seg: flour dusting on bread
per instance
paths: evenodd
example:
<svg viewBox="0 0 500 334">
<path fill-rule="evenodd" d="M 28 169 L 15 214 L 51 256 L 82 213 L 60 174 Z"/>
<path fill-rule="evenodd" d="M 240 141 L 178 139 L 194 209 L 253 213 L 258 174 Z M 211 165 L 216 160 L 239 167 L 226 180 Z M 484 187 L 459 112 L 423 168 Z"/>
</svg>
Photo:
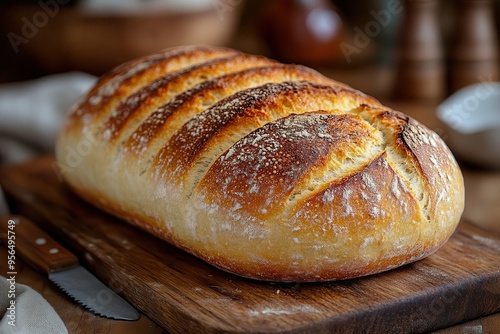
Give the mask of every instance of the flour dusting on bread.
<svg viewBox="0 0 500 334">
<path fill-rule="evenodd" d="M 260 56 L 252 56 L 230 49 L 206 46 L 187 46 L 167 50 L 123 64 L 101 78 L 93 89 L 71 109 L 57 143 L 56 155 L 60 164 L 72 163 L 71 170 L 63 174 L 68 185 L 89 202 L 181 248 L 219 268 L 248 278 L 281 281 L 324 281 L 351 278 L 382 272 L 429 256 L 445 243 L 457 225 L 464 207 L 463 178 L 454 157 L 439 136 L 408 116 L 381 105 L 377 100 L 317 72 L 298 65 L 284 65 Z M 84 141 L 93 142 L 91 150 L 75 159 L 71 152 L 77 152 Z"/>
</svg>

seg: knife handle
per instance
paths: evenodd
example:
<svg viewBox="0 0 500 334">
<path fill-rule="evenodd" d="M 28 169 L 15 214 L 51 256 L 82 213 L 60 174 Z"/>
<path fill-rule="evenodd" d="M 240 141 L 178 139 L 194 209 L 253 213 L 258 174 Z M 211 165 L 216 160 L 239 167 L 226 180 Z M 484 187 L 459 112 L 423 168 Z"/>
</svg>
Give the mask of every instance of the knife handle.
<svg viewBox="0 0 500 334">
<path fill-rule="evenodd" d="M 78 259 L 72 253 L 62 246 L 30 220 L 25 217 L 17 215 L 8 215 L 2 217 L 0 223 L 0 239 L 8 247 L 10 255 L 19 254 L 23 260 L 37 269 L 47 273 L 56 271 L 78 264 Z"/>
</svg>

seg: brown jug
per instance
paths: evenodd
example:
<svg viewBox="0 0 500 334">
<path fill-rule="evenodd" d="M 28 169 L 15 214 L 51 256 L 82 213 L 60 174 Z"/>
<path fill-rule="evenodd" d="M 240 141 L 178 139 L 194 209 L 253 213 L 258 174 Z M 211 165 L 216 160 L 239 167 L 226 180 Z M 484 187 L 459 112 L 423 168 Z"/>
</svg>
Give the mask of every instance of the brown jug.
<svg viewBox="0 0 500 334">
<path fill-rule="evenodd" d="M 312 65 L 319 65 L 331 63 L 342 56 L 339 45 L 342 41 L 343 29 L 343 22 L 331 2 L 324 0 L 273 0 L 267 2 L 262 9 L 259 22 L 259 26 L 262 37 L 273 57 L 284 62 L 294 62 Z"/>
</svg>

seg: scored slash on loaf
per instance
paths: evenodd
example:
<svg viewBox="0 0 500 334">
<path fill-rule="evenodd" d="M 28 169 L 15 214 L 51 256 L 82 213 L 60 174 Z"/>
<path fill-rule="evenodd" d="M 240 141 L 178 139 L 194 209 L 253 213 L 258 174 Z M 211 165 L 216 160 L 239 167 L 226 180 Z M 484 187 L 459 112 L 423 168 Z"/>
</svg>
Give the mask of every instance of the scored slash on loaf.
<svg viewBox="0 0 500 334">
<path fill-rule="evenodd" d="M 79 144 L 90 138 L 93 145 L 71 167 L 61 169 L 66 182 L 82 198 L 224 270 L 249 278 L 280 281 L 321 281 L 351 278 L 380 272 L 419 260 L 433 253 L 446 242 L 458 224 L 464 205 L 463 178 L 454 157 L 439 136 L 408 116 L 383 106 L 377 100 L 303 66 L 281 64 L 263 57 L 244 54 L 230 49 L 206 46 L 185 46 L 171 49 L 123 64 L 101 78 L 92 90 L 77 103 L 68 115 L 57 142 L 56 155 L 59 166 L 67 166 Z"/>
</svg>

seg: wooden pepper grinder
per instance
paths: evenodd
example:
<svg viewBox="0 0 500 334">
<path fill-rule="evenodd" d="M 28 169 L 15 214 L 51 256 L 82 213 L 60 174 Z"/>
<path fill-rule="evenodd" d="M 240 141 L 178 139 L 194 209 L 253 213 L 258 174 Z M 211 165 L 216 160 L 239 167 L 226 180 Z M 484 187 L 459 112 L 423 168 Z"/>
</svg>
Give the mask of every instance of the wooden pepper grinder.
<svg viewBox="0 0 500 334">
<path fill-rule="evenodd" d="M 405 0 L 405 14 L 399 38 L 399 59 L 394 90 L 395 98 L 409 99 L 438 100 L 444 96 L 446 89 L 446 75 L 444 65 L 444 54 L 442 41 L 438 19 L 438 0 Z"/>
<path fill-rule="evenodd" d="M 468 85 L 479 82 L 492 81 L 499 81 L 499 68 L 498 61 L 499 59 L 497 34 L 493 14 L 493 1 L 489 0 L 460 0 L 457 26 L 455 30 L 455 42 L 451 56 L 450 90 L 453 92 Z"/>
</svg>

